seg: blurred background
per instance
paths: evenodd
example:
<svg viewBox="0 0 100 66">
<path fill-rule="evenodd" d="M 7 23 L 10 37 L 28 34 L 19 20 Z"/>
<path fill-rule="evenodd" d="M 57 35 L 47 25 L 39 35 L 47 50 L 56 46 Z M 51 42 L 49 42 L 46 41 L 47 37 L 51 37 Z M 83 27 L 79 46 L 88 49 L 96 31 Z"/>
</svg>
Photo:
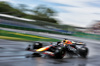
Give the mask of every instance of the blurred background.
<svg viewBox="0 0 100 66">
<path fill-rule="evenodd" d="M 67 66 L 65 65 L 72 66 L 100 66 L 100 53 L 99 55 L 100 49 L 100 0 L 0 0 L 0 66 L 48 66 Z M 56 42 L 64 40 L 65 38 L 70 40 L 75 41 L 82 42 L 86 44 L 85 46 L 89 48 L 89 54 L 87 58 L 73 57 L 69 58 L 70 57 L 66 57 L 63 59 L 52 59 L 36 57 L 37 58 L 32 58 L 33 52 L 26 51 L 25 49 L 30 45 L 32 45 L 33 47 L 34 42 L 40 42 L 44 44 L 45 45 L 49 45 L 52 43 L 56 44 Z M 27 55 L 31 56 L 29 57 L 31 58 L 26 58 Z"/>
<path fill-rule="evenodd" d="M 91 0 L 85 1 L 81 0 L 83 1 L 76 0 L 78 1 L 73 1 L 73 2 L 69 0 L 68 1 L 62 0 L 64 1 L 60 1 L 46 0 L 29 0 L 31 1 L 26 0 L 22 1 L 16 0 L 0 0 L 0 27 L 5 28 L 16 29 L 30 31 L 41 32 L 57 34 L 68 35 L 73 36 L 86 38 L 100 40 L 100 10 L 99 8 L 100 6 L 97 0 L 95 1 L 96 0 L 89 1 Z M 9 36 L 1 32 L 0 36 Z"/>
</svg>

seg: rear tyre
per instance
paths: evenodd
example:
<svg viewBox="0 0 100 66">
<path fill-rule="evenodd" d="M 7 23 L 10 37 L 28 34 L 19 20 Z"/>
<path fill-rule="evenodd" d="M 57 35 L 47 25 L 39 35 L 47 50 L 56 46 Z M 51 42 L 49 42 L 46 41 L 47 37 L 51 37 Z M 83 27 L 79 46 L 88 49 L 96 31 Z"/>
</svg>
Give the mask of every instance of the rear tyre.
<svg viewBox="0 0 100 66">
<path fill-rule="evenodd" d="M 42 56 L 38 53 L 34 53 L 33 52 L 32 57 L 40 57 Z"/>
<path fill-rule="evenodd" d="M 43 47 L 42 43 L 38 42 L 35 42 L 33 45 L 33 49 L 38 49 L 42 47 Z"/>
<path fill-rule="evenodd" d="M 89 51 L 87 47 L 83 47 L 79 49 L 78 50 L 79 54 L 82 58 L 86 58 L 88 54 Z"/>
</svg>

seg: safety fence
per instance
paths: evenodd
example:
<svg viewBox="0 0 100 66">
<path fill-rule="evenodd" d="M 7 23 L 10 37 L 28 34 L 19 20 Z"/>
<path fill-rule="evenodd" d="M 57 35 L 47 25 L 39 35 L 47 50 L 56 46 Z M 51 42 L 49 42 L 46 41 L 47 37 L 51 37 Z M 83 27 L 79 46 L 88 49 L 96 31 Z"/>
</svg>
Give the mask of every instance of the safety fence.
<svg viewBox="0 0 100 66">
<path fill-rule="evenodd" d="M 70 35 L 70 33 L 66 34 L 68 33 L 64 33 L 53 31 L 46 30 L 38 29 L 30 28 L 20 27 L 8 25 L 0 24 L 0 27 L 9 28 L 14 29 L 25 30 L 32 31 L 41 32 L 50 33 L 57 34 Z"/>
</svg>

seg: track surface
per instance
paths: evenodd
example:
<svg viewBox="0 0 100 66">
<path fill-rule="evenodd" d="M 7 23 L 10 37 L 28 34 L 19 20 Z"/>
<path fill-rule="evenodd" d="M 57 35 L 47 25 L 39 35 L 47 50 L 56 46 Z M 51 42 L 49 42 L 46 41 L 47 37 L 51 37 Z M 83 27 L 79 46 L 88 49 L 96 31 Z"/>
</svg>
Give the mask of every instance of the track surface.
<svg viewBox="0 0 100 66">
<path fill-rule="evenodd" d="M 75 58 L 70 58 L 58 59 L 42 58 L 36 57 L 38 58 L 33 58 L 29 57 L 31 58 L 26 58 L 27 53 L 28 54 L 31 54 L 31 52 L 25 51 L 25 47 L 26 48 L 28 44 L 32 44 L 32 42 L 26 42 L 16 41 L 4 40 L 0 39 L 0 66 L 52 66 L 50 65 L 55 66 L 62 66 L 60 65 L 65 66 L 100 66 L 100 52 L 99 54 L 100 50 L 100 45 L 99 43 L 95 43 L 94 45 L 94 43 L 86 42 L 88 47 L 89 47 L 90 52 L 88 58 L 86 59 L 74 57 Z"/>
<path fill-rule="evenodd" d="M 44 36 L 54 38 L 60 39 L 67 38 L 74 40 L 82 41 L 86 43 L 89 49 L 89 54 L 87 59 L 79 58 L 76 57 L 72 58 L 57 59 L 43 58 L 33 58 L 29 57 L 31 58 L 26 58 L 27 53 L 28 54 L 32 54 L 32 52 L 25 51 L 25 47 L 26 48 L 28 44 L 32 44 L 32 42 L 26 42 L 16 41 L 4 40 L 0 39 L 0 66 L 52 66 L 50 65 L 55 66 L 62 66 L 60 65 L 65 66 L 100 66 L 100 52 L 99 54 L 100 50 L 100 41 L 93 40 L 80 38 L 76 37 L 61 35 L 51 34 L 38 32 L 26 31 L 20 30 L 10 29 L 4 28 L 0 28 L 0 29 L 5 30 L 17 32 L 30 34 Z"/>
</svg>

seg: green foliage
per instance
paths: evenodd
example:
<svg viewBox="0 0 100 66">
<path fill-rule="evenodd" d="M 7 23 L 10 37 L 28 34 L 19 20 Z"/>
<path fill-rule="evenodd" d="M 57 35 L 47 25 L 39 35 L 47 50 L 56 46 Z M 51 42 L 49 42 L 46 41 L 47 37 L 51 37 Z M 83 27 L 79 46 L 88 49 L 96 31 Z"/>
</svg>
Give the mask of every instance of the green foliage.
<svg viewBox="0 0 100 66">
<path fill-rule="evenodd" d="M 25 11 L 29 11 L 30 10 L 26 8 L 28 8 L 28 6 L 24 4 L 19 4 L 18 8 L 16 8 L 23 12 Z"/>
<path fill-rule="evenodd" d="M 55 15 L 56 13 L 54 10 L 43 5 L 40 5 L 36 7 L 33 11 L 35 15 L 46 18 L 50 18 L 50 17 Z"/>
<path fill-rule="evenodd" d="M 6 2 L 0 2 L 0 12 L 3 13 L 8 13 L 6 12 L 11 13 L 12 11 L 11 12 L 12 9 L 15 10 Z"/>
<path fill-rule="evenodd" d="M 12 7 L 11 6 L 8 2 L 0 2 L 0 13 L 2 13 L 12 15 L 18 16 L 21 15 L 26 15 L 24 13 L 17 9 Z"/>
<path fill-rule="evenodd" d="M 53 17 L 56 12 L 52 9 L 42 6 L 41 7 L 39 6 L 32 10 L 27 8 L 28 6 L 23 4 L 19 4 L 19 7 L 15 7 L 17 8 L 11 6 L 12 4 L 7 2 L 1 1 L 0 2 L 0 13 L 7 14 L 15 16 L 20 17 L 31 19 L 43 21 L 54 23 L 57 23 L 57 20 L 53 18 L 50 18 L 52 15 Z M 26 14 L 25 11 L 30 12 L 36 14 L 34 15 Z"/>
</svg>

